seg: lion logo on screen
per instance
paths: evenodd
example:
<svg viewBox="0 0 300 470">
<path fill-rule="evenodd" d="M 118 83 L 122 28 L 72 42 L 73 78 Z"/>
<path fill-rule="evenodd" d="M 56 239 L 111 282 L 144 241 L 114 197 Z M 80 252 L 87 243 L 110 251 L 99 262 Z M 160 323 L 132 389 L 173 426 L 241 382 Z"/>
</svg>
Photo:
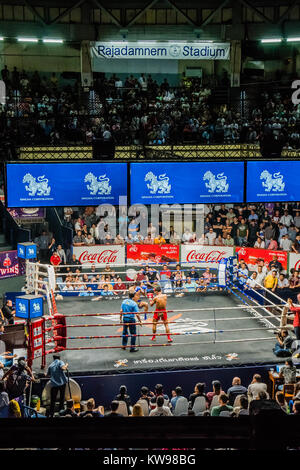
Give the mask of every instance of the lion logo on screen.
<svg viewBox="0 0 300 470">
<path fill-rule="evenodd" d="M 23 178 L 23 183 L 28 183 L 28 185 L 25 185 L 25 189 L 29 194 L 29 196 L 47 196 L 51 193 L 51 188 L 48 184 L 48 179 L 43 175 L 36 178 L 29 173 L 27 173 Z"/>
<path fill-rule="evenodd" d="M 110 184 L 110 179 L 105 175 L 107 174 L 101 175 L 97 178 L 93 173 L 89 172 L 85 177 L 84 182 L 87 183 L 89 182 L 91 184 L 87 184 L 87 188 L 89 191 L 91 195 L 110 195 L 111 193 L 112 188 Z"/>
<path fill-rule="evenodd" d="M 228 192 L 229 186 L 227 182 L 227 176 L 224 175 L 224 172 L 215 175 L 210 171 L 206 171 L 206 172 L 203 177 L 203 181 L 209 180 L 205 184 L 205 185 L 208 189 L 209 194 L 210 193 L 224 193 Z"/>
<path fill-rule="evenodd" d="M 264 180 L 266 181 L 262 181 L 262 185 L 265 189 L 266 192 L 270 192 L 272 190 L 275 192 L 280 192 L 284 191 L 285 187 L 285 183 L 283 181 L 283 174 L 282 176 L 280 172 L 273 173 L 273 175 L 266 170 L 265 170 L 261 172 L 260 176 L 260 180 Z"/>
<path fill-rule="evenodd" d="M 150 181 L 150 183 L 147 183 L 147 187 L 150 191 L 151 194 L 169 194 L 171 191 L 171 184 L 169 184 L 169 177 L 166 176 L 166 174 L 162 174 L 157 177 L 152 172 L 148 172 L 145 176 L 144 182 Z"/>
</svg>

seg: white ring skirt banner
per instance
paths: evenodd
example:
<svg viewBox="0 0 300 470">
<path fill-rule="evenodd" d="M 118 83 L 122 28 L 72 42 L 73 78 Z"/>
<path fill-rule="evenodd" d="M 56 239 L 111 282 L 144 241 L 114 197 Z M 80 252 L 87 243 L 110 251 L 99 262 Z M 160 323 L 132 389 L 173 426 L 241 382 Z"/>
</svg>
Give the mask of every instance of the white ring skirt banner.
<svg viewBox="0 0 300 470">
<path fill-rule="evenodd" d="M 91 43 L 91 54 L 94 59 L 162 59 L 185 60 L 189 59 L 200 60 L 229 60 L 230 56 L 230 43 L 193 42 L 158 42 L 154 41 L 128 42 L 110 41 L 112 42 L 99 42 Z"/>
</svg>

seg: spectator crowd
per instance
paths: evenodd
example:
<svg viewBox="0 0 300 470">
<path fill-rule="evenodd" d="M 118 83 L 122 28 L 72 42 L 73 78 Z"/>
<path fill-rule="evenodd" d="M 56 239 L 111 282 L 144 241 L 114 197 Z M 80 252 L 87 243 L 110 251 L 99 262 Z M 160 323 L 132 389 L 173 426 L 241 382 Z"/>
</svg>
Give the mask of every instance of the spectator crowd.
<svg viewBox="0 0 300 470">
<path fill-rule="evenodd" d="M 43 144 L 80 143 L 91 144 L 94 139 L 113 140 L 117 145 L 148 144 L 152 145 L 190 143 L 208 144 L 213 143 L 260 143 L 265 136 L 270 137 L 289 148 L 298 148 L 300 143 L 299 122 L 300 105 L 294 106 L 290 98 L 290 90 L 277 90 L 263 87 L 257 99 L 248 103 L 246 115 L 241 113 L 241 103 L 234 102 L 229 105 L 226 98 L 222 104 L 216 103 L 214 97 L 215 84 L 211 77 L 201 80 L 195 77 L 183 77 L 179 85 L 175 87 L 171 86 L 166 78 L 159 83 L 150 75 L 130 76 L 122 79 L 114 74 L 109 77 L 103 74 L 95 76 L 93 89 L 86 93 L 81 90 L 78 80 L 72 85 L 61 86 L 60 79 L 54 72 L 50 77 L 41 75 L 38 71 L 30 74 L 15 67 L 11 71 L 5 65 L 1 72 L 1 76 L 7 87 L 7 101 L 1 112 L 1 135 L 7 148 L 12 150 L 14 144 Z M 225 73 L 221 85 L 226 92 L 229 86 L 228 78 Z"/>
</svg>

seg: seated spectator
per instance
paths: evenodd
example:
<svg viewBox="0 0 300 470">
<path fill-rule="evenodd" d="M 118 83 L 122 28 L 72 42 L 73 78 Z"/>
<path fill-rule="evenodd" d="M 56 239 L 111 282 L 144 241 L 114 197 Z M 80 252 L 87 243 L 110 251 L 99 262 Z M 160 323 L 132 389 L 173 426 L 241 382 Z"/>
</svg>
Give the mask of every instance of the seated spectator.
<svg viewBox="0 0 300 470">
<path fill-rule="evenodd" d="M 276 397 L 276 401 L 280 407 L 283 412 L 288 413 L 288 406 L 285 400 L 284 395 L 281 391 L 278 391 L 276 394 L 275 399 Z"/>
<path fill-rule="evenodd" d="M 118 417 L 122 418 L 123 416 L 122 414 L 118 413 L 117 412 L 119 406 L 119 402 L 117 401 L 112 401 L 110 407 L 110 413 L 109 411 L 106 415 L 105 413 L 105 417 L 113 418 Z"/>
<path fill-rule="evenodd" d="M 267 248 L 270 250 L 277 250 L 278 248 L 278 244 L 276 240 L 272 237 L 271 236 L 270 242 Z"/>
<path fill-rule="evenodd" d="M 224 240 L 224 246 L 234 246 L 234 240 L 231 236 L 230 234 L 227 234 L 225 239 Z"/>
<path fill-rule="evenodd" d="M 164 397 L 162 396 L 157 396 L 156 400 L 156 404 L 155 408 L 152 409 L 149 415 L 150 416 L 172 416 L 172 414 L 170 408 L 164 404 L 165 402 Z"/>
<path fill-rule="evenodd" d="M 203 276 L 201 276 L 199 280 L 198 289 L 197 287 L 197 292 L 201 292 L 203 293 L 207 291 L 208 287 L 208 285 L 207 285 Z"/>
<path fill-rule="evenodd" d="M 205 391 L 205 384 L 203 383 L 197 383 L 194 388 L 194 393 L 192 393 L 189 397 L 189 404 L 190 408 L 193 408 L 194 403 L 197 397 L 204 397 L 206 401 L 207 405 L 208 408 L 209 404 L 209 401 L 204 391 Z"/>
<path fill-rule="evenodd" d="M 229 401 L 229 405 L 232 406 L 233 406 L 235 399 L 238 395 L 243 395 L 247 393 L 247 388 L 241 385 L 241 379 L 238 377 L 234 377 L 232 382 L 232 386 L 228 389 L 227 393 Z"/>
<path fill-rule="evenodd" d="M 274 348 L 273 349 L 274 354 L 278 357 L 287 357 L 292 355 L 291 349 L 293 341 L 292 337 L 289 335 L 288 330 L 284 329 L 283 329 L 277 333 L 277 341 Z"/>
<path fill-rule="evenodd" d="M 8 418 L 20 418 L 22 417 L 21 414 L 20 406 L 17 400 L 12 399 L 14 400 L 10 400 L 8 407 Z"/>
<path fill-rule="evenodd" d="M 85 238 L 80 229 L 76 232 L 76 234 L 73 239 L 73 246 L 83 246 L 85 243 Z"/>
<path fill-rule="evenodd" d="M 92 236 L 91 234 L 87 234 L 84 239 L 85 245 L 95 245 L 95 240 Z"/>
<path fill-rule="evenodd" d="M 282 264 L 278 261 L 278 257 L 277 255 L 273 255 L 272 257 L 272 261 L 269 264 L 269 270 L 274 269 L 279 272 L 283 270 Z"/>
<path fill-rule="evenodd" d="M 221 382 L 217 380 L 212 381 L 213 391 L 207 393 L 207 397 L 208 399 L 210 405 L 211 403 L 213 398 L 216 394 L 217 396 L 223 393 Z"/>
<path fill-rule="evenodd" d="M 199 278 L 199 273 L 196 271 L 195 266 L 192 266 L 190 272 L 189 270 L 188 277 L 190 277 L 192 280 L 197 281 Z"/>
<path fill-rule="evenodd" d="M 210 227 L 208 232 L 205 236 L 207 240 L 207 244 L 211 246 L 215 245 L 215 241 L 217 237 L 217 236 L 216 232 L 214 232 L 212 227 Z"/>
<path fill-rule="evenodd" d="M 293 243 L 290 239 L 288 234 L 287 234 L 283 236 L 280 241 L 280 248 L 285 251 L 290 251 Z"/>
<path fill-rule="evenodd" d="M 245 287 L 251 289 L 255 289 L 259 288 L 259 286 L 257 282 L 257 273 L 255 270 L 250 277 L 246 282 Z"/>
<path fill-rule="evenodd" d="M 71 399 L 70 399 L 66 401 L 66 409 L 60 411 L 59 414 L 60 417 L 65 417 L 78 418 L 78 416 L 74 408 L 74 401 Z"/>
<path fill-rule="evenodd" d="M 123 401 L 125 402 L 127 407 L 128 415 L 131 413 L 131 401 L 130 397 L 127 393 L 127 388 L 125 385 L 121 385 L 123 386 L 120 386 L 119 393 L 115 398 L 114 400 L 117 401 Z"/>
<path fill-rule="evenodd" d="M 288 287 L 289 287 L 289 281 L 288 281 L 283 273 L 280 273 L 277 286 L 277 289 L 284 289 Z"/>
<path fill-rule="evenodd" d="M 128 416 L 135 417 L 143 417 L 144 415 L 143 410 L 140 404 L 139 405 L 138 403 L 134 405 L 132 410 L 132 414 L 131 414 Z"/>
<path fill-rule="evenodd" d="M 183 286 L 184 291 L 187 292 L 196 292 L 197 288 L 198 288 L 198 284 L 189 277 L 187 277 L 187 279 Z"/>
<path fill-rule="evenodd" d="M 299 415 L 300 415 L 300 400 L 298 400 L 293 403 L 292 414 Z"/>
<path fill-rule="evenodd" d="M 265 249 L 265 244 L 264 240 L 261 239 L 263 238 L 257 237 L 257 239 L 255 243 L 254 244 L 254 248 Z"/>
<path fill-rule="evenodd" d="M 289 288 L 292 289 L 298 288 L 300 285 L 300 280 L 298 276 L 298 272 L 296 271 L 294 271 L 291 278 L 289 280 Z"/>
<path fill-rule="evenodd" d="M 293 363 L 294 362 L 290 359 L 285 360 L 285 364 L 281 369 L 279 374 L 279 378 L 284 380 L 285 385 L 286 384 L 295 384 L 297 380 L 296 379 L 296 374 L 297 370 Z M 281 389 L 284 387 L 280 386 L 277 388 Z"/>
<path fill-rule="evenodd" d="M 122 281 L 121 277 L 118 277 L 116 282 L 113 287 L 114 291 L 118 293 L 124 293 L 126 290 L 126 284 Z"/>
<path fill-rule="evenodd" d="M 262 378 L 260 374 L 254 374 L 251 384 L 248 387 L 248 395 L 249 401 L 257 399 L 259 392 L 267 392 L 267 386 L 266 384 L 262 382 Z"/>
<path fill-rule="evenodd" d="M 172 411 L 174 412 L 175 410 L 176 404 L 179 398 L 183 397 L 183 392 L 181 387 L 179 386 L 178 385 L 175 389 L 173 398 L 171 400 Z"/>
<path fill-rule="evenodd" d="M 233 407 L 228 404 L 228 397 L 225 393 L 221 393 L 219 396 L 219 404 L 218 406 L 214 406 L 211 410 L 211 416 L 220 416 L 220 413 L 224 411 L 232 412 L 233 411 Z"/>
<path fill-rule="evenodd" d="M 221 235 L 218 235 L 215 241 L 215 246 L 224 246 L 224 241 Z"/>
<path fill-rule="evenodd" d="M 271 411 L 269 410 L 276 411 L 282 411 L 281 406 L 274 400 L 272 400 L 268 398 L 268 394 L 264 391 L 259 391 L 259 392 L 255 399 L 254 399 L 250 402 L 249 409 L 249 415 L 257 415 L 262 411 L 266 411 L 264 410 Z"/>
<path fill-rule="evenodd" d="M 160 244 L 158 245 L 166 244 L 166 242 L 165 238 L 161 237 L 163 236 L 159 234 L 158 236 L 154 238 L 154 244 Z"/>
<path fill-rule="evenodd" d="M 9 402 L 9 398 L 7 393 L 5 390 L 5 385 L 3 381 L 1 379 L 0 382 L 0 417 L 2 412 L 3 413 L 7 408 L 8 411 Z"/>
<path fill-rule="evenodd" d="M 193 234 L 191 232 L 188 228 L 185 228 L 185 230 L 182 236 L 182 242 L 185 243 L 190 243 L 191 239 L 193 238 Z"/>
<path fill-rule="evenodd" d="M 96 408 L 95 405 L 95 400 L 92 398 L 90 398 L 87 402 L 87 410 L 80 413 L 79 412 L 79 417 L 84 417 L 89 414 L 93 417 L 96 418 L 102 417 L 104 416 L 100 411 L 100 407 Z"/>
<path fill-rule="evenodd" d="M 203 272 L 203 277 L 207 285 L 208 284 L 212 281 L 211 280 L 213 275 L 210 271 L 210 269 L 208 266 L 205 270 L 204 274 Z"/>
<path fill-rule="evenodd" d="M 246 395 L 241 395 L 240 398 L 240 407 L 237 413 L 239 415 L 237 416 L 249 415 L 249 404 L 248 399 Z"/>
<path fill-rule="evenodd" d="M 153 396 L 150 401 L 150 405 L 151 409 L 154 409 L 156 405 L 156 401 L 157 397 L 162 396 L 164 399 L 164 404 L 165 406 L 169 406 L 169 396 L 164 393 L 163 386 L 162 384 L 156 384 L 155 389 L 153 395 Z M 151 395 L 151 392 L 150 393 Z"/>
</svg>

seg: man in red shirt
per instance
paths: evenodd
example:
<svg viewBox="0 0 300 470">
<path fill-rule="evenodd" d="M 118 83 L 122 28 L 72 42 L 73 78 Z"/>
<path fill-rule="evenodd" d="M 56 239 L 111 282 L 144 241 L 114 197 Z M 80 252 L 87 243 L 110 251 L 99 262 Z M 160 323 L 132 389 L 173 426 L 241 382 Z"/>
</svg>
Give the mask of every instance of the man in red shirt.
<svg viewBox="0 0 300 470">
<path fill-rule="evenodd" d="M 297 341 L 298 340 L 300 340 L 300 305 L 296 306 L 293 305 L 293 303 L 292 299 L 289 298 L 288 301 L 289 308 L 294 314 L 294 316 L 293 325 Z"/>
<path fill-rule="evenodd" d="M 120 277 L 117 278 L 117 282 L 118 283 L 114 284 L 114 290 L 118 293 L 125 293 L 126 289 L 126 285 L 125 285 Z"/>
</svg>

